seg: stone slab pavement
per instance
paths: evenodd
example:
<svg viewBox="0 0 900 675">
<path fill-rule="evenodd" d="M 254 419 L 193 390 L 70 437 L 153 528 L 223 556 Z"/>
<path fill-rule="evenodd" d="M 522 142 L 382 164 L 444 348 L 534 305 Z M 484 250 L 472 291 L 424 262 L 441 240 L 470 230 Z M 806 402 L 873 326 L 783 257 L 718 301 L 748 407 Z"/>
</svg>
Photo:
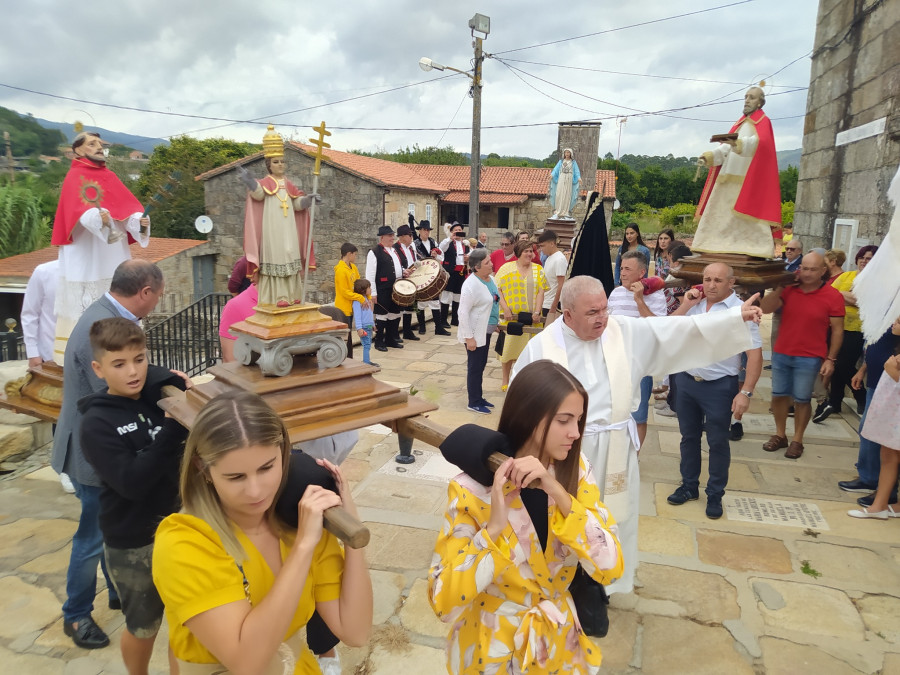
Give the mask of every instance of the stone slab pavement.
<svg viewBox="0 0 900 675">
<path fill-rule="evenodd" d="M 745 422 L 745 439 L 734 444 L 728 497 L 752 506 L 749 521 L 731 508 L 720 521 L 706 519 L 703 500 L 672 508 L 665 499 L 679 481 L 677 420 L 653 414 L 641 458 L 642 488 L 637 588 L 633 594 L 612 596 L 610 635 L 597 642 L 604 654 L 602 672 L 620 674 L 815 674 L 900 673 L 900 520 L 860 521 L 845 516 L 857 495 L 840 492 L 835 482 L 854 477 L 858 417 L 849 411 L 809 428 L 805 455 L 796 462 L 760 449 L 773 428 L 768 406 L 770 380 L 764 376 Z M 374 629 L 367 647 L 340 650 L 345 674 L 425 674 L 445 672 L 443 646 L 447 628 L 436 619 L 427 602 L 426 575 L 445 504 L 447 481 L 456 473 L 431 446 L 414 443 L 415 465 L 396 465 L 397 441 L 384 426 L 363 428 L 360 441 L 343 466 L 373 537 L 367 551 L 375 593 Z M 111 634 L 112 646 L 95 652 L 78 649 L 63 635 L 60 610 L 70 543 L 79 510 L 75 498 L 62 492 L 44 449 L 18 465 L 5 464 L 0 491 L 0 671 L 11 673 L 83 675 L 125 673 L 117 648 L 123 625 L 122 614 L 107 609 L 102 580 L 94 618 Z M 377 377 L 441 405 L 430 417 L 451 428 L 466 422 L 495 427 L 500 412 L 485 416 L 466 411 L 464 350 L 455 338 L 437 337 L 430 333 L 402 350 L 371 353 L 383 368 Z M 499 363 L 491 358 L 485 373 L 485 397 L 502 406 Z M 153 674 L 167 673 L 164 626 L 150 666 Z"/>
</svg>

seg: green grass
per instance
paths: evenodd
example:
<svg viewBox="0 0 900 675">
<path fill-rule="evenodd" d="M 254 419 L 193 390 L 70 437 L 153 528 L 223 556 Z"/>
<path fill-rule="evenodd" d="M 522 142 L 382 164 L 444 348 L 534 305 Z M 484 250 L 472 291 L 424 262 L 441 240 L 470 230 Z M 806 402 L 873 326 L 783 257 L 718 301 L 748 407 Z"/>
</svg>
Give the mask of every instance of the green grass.
<svg viewBox="0 0 900 675">
<path fill-rule="evenodd" d="M 809 560 L 801 560 L 801 572 L 805 574 L 814 578 L 818 578 L 823 575 L 811 566 Z"/>
</svg>

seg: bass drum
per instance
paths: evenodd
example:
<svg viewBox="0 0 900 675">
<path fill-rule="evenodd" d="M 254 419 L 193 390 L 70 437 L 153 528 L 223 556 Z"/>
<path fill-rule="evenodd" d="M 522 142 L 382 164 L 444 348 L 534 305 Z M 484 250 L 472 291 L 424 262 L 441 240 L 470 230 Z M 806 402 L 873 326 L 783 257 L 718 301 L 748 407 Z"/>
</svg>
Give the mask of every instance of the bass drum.
<svg viewBox="0 0 900 675">
<path fill-rule="evenodd" d="M 416 302 L 416 285 L 408 279 L 400 279 L 394 282 L 392 289 L 392 298 L 395 303 L 401 307 L 410 307 Z"/>
<path fill-rule="evenodd" d="M 415 284 L 416 290 L 416 300 L 425 302 L 437 299 L 446 286 L 449 279 L 449 275 L 439 262 L 433 259 L 427 259 L 417 262 L 415 268 L 407 279 Z"/>
</svg>

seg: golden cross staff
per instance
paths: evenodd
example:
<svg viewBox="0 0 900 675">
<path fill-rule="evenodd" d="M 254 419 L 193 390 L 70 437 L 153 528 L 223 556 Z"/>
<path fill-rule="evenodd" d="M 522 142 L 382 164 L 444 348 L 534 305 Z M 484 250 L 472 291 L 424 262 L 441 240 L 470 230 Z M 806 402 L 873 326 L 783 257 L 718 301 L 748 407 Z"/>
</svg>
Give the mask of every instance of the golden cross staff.
<svg viewBox="0 0 900 675">
<path fill-rule="evenodd" d="M 313 171 L 314 177 L 313 181 L 312 194 L 318 194 L 318 182 L 323 149 L 332 147 L 328 143 L 324 141 L 324 136 L 331 136 L 331 132 L 326 130 L 324 121 L 322 121 L 318 127 L 311 128 L 318 133 L 318 138 L 310 138 L 309 142 L 316 146 L 315 156 L 315 162 Z M 309 208 L 310 213 L 309 230 L 308 228 L 304 266 L 303 282 L 304 304 L 306 301 L 307 291 L 307 278 L 313 238 L 313 225 L 315 213 L 316 200 L 314 198 Z"/>
</svg>

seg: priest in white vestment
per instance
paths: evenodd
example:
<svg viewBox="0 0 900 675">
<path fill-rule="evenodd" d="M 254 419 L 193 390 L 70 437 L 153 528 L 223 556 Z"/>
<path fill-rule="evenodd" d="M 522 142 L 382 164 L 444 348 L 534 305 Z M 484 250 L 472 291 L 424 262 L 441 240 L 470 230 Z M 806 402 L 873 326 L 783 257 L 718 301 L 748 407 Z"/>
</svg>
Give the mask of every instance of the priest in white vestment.
<svg viewBox="0 0 900 675">
<path fill-rule="evenodd" d="M 582 451 L 591 464 L 605 503 L 619 525 L 619 537 L 625 560 L 625 570 L 622 577 L 607 588 L 608 593 L 632 592 L 637 562 L 637 534 L 640 486 L 637 429 L 630 413 L 637 408 L 640 399 L 639 384 L 644 375 L 660 376 L 706 365 L 751 348 L 750 332 L 744 321 L 758 322 L 762 311 L 748 302 L 727 311 L 691 317 L 655 317 L 651 318 L 609 317 L 606 294 L 599 280 L 588 276 L 577 276 L 567 280 L 560 298 L 563 314 L 529 343 L 516 363 L 513 375 L 533 361 L 548 359 L 564 365 L 582 384 L 590 395 Z"/>
</svg>

